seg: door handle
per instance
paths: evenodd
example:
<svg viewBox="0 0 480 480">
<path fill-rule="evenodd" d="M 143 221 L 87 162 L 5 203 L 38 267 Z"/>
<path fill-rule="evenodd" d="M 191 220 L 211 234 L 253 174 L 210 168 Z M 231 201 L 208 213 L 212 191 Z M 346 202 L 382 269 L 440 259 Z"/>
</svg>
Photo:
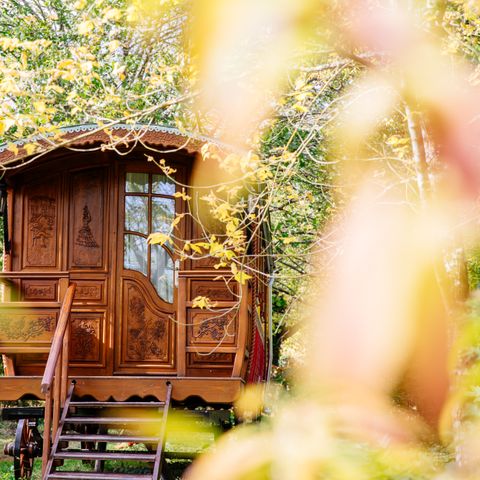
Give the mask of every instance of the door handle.
<svg viewBox="0 0 480 480">
<path fill-rule="evenodd" d="M 180 261 L 177 259 L 174 264 L 174 284 L 175 288 L 178 288 L 179 282 L 179 275 Z"/>
</svg>

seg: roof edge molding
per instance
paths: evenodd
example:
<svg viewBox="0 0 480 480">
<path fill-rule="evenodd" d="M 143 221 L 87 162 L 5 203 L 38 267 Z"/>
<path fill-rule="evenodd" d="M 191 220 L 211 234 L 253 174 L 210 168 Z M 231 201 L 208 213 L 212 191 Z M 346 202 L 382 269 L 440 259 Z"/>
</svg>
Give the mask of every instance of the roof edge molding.
<svg viewBox="0 0 480 480">
<path fill-rule="evenodd" d="M 10 150 L 7 143 L 0 145 L 0 163 L 11 162 L 17 159 L 35 156 L 43 151 L 63 147 L 84 147 L 98 143 L 106 143 L 111 141 L 111 136 L 115 136 L 119 143 L 132 143 L 137 142 L 150 145 L 185 150 L 189 153 L 197 153 L 205 143 L 213 143 L 222 148 L 231 149 L 215 139 L 188 132 L 184 132 L 174 127 L 154 124 L 124 124 L 118 123 L 111 125 L 86 124 L 63 127 L 59 129 L 62 135 L 62 140 L 57 144 L 48 139 L 54 134 L 37 135 L 13 142 L 20 151 L 17 155 Z M 32 143 L 40 144 L 42 148 L 31 155 L 27 155 L 22 146 Z M 110 135 L 104 130 L 110 130 Z"/>
</svg>

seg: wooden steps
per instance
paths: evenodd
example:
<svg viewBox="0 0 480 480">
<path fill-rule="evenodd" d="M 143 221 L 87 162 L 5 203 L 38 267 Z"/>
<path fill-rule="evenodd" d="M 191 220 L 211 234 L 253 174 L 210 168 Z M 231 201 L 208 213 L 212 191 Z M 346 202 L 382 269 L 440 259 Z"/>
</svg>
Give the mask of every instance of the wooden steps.
<svg viewBox="0 0 480 480">
<path fill-rule="evenodd" d="M 57 479 L 66 479 L 89 480 L 152 480 L 152 474 L 129 474 L 107 473 L 103 472 L 99 473 L 95 472 L 71 472 L 65 471 L 63 472 L 55 472 L 51 474 L 47 477 L 52 480 Z"/>
<path fill-rule="evenodd" d="M 62 451 L 56 452 L 53 456 L 54 459 L 66 459 L 89 460 L 110 460 L 148 462 L 153 462 L 155 459 L 155 454 L 128 452 L 112 452 L 78 451 L 67 450 L 69 451 Z"/>
<path fill-rule="evenodd" d="M 73 434 L 69 435 L 60 435 L 60 442 L 64 441 L 71 442 L 104 442 L 113 443 L 117 442 L 126 443 L 156 443 L 159 441 L 159 437 L 147 436 L 119 435 L 84 434 Z"/>
<path fill-rule="evenodd" d="M 120 425 L 135 424 L 142 423 L 146 424 L 157 423 L 162 423 L 162 418 L 142 417 L 116 417 L 112 416 L 98 417 L 89 417 L 79 416 L 77 417 L 68 417 L 65 419 L 65 423 L 70 424 L 80 424 L 84 425 L 93 424 L 99 424 Z"/>
<path fill-rule="evenodd" d="M 85 401 L 72 400 L 76 383 L 72 382 L 67 397 L 57 431 L 54 436 L 51 452 L 45 472 L 44 479 L 113 480 L 127 479 L 136 480 L 159 480 L 163 462 L 163 454 L 167 417 L 171 399 L 172 385 L 168 381 L 165 401 L 148 402 L 144 401 L 135 402 Z M 105 471 L 105 461 L 141 462 L 151 473 L 117 473 Z M 94 462 L 94 471 L 61 471 L 64 460 L 81 460 L 90 465 Z M 107 445 L 121 443 L 145 444 L 146 451 L 131 451 L 107 449 Z"/>
</svg>

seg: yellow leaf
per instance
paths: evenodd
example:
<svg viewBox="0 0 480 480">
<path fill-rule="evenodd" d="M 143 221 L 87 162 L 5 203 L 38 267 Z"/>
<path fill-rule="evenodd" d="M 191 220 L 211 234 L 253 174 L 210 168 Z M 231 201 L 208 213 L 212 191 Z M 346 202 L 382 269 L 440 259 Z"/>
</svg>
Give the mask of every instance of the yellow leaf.
<svg viewBox="0 0 480 480">
<path fill-rule="evenodd" d="M 120 10 L 116 8 L 111 8 L 113 9 L 108 9 L 105 14 L 104 17 L 106 20 L 110 20 L 117 21 L 121 19 L 121 12 Z"/>
<path fill-rule="evenodd" d="M 27 52 L 23 51 L 21 55 L 22 68 L 25 70 L 27 69 L 28 65 L 28 59 Z"/>
<path fill-rule="evenodd" d="M 63 93 L 65 90 L 61 87 L 58 85 L 50 85 L 49 88 L 57 93 Z"/>
<path fill-rule="evenodd" d="M 235 280 L 241 284 L 242 285 L 244 285 L 247 280 L 251 278 L 252 278 L 252 276 L 247 274 L 243 271 L 238 271 L 234 276 Z"/>
<path fill-rule="evenodd" d="M 79 24 L 77 30 L 80 35 L 85 35 L 89 33 L 93 30 L 94 26 L 93 22 L 88 20 Z"/>
<path fill-rule="evenodd" d="M 308 109 L 304 106 L 297 103 L 293 107 L 294 109 L 301 113 L 304 113 L 308 111 Z"/>
<path fill-rule="evenodd" d="M 83 10 L 85 7 L 87 2 L 85 1 L 87 0 L 79 0 L 72 6 L 77 10 Z"/>
<path fill-rule="evenodd" d="M 186 214 L 177 214 L 176 218 L 173 220 L 172 225 L 171 223 L 172 228 L 176 226 L 184 216 Z"/>
<path fill-rule="evenodd" d="M 224 253 L 224 257 L 228 260 L 232 260 L 236 255 L 234 251 L 230 250 L 226 250 Z"/>
<path fill-rule="evenodd" d="M 197 244 L 191 243 L 190 246 L 191 249 L 195 252 L 199 254 L 201 254 L 203 253 L 202 250 Z"/>
<path fill-rule="evenodd" d="M 33 154 L 36 150 L 37 148 L 35 144 L 28 143 L 26 144 L 25 144 L 23 148 L 24 148 L 27 154 L 28 155 L 29 155 Z"/>
<path fill-rule="evenodd" d="M 134 5 L 131 5 L 127 8 L 126 13 L 126 20 L 129 22 L 135 22 L 139 19 L 139 15 L 138 11 Z"/>
<path fill-rule="evenodd" d="M 208 297 L 202 296 L 198 296 L 193 299 L 192 304 L 192 308 L 198 308 L 202 309 L 214 307 L 217 303 L 212 303 Z"/>
<path fill-rule="evenodd" d="M 45 113 L 46 107 L 46 106 L 45 102 L 41 101 L 36 101 L 38 102 L 33 102 L 33 105 L 36 111 L 41 114 Z"/>
<path fill-rule="evenodd" d="M 114 40 L 110 42 L 109 41 L 108 46 L 109 52 L 112 53 L 120 47 L 120 43 L 118 40 Z"/>
<path fill-rule="evenodd" d="M 13 155 L 18 155 L 19 151 L 17 146 L 13 143 L 9 143 L 7 149 L 8 150 L 15 154 Z"/>
<path fill-rule="evenodd" d="M 169 236 L 160 232 L 149 234 L 148 241 L 151 244 L 158 244 L 163 245 L 167 242 L 171 242 L 171 240 Z"/>
<path fill-rule="evenodd" d="M 224 250 L 224 249 L 223 245 L 215 241 L 212 241 L 210 244 L 210 254 L 217 257 L 221 256 Z"/>
<path fill-rule="evenodd" d="M 73 60 L 69 59 L 66 59 L 59 61 L 57 65 L 57 68 L 61 69 L 68 68 L 74 65 L 74 64 Z"/>
<path fill-rule="evenodd" d="M 182 198 L 183 200 L 187 201 L 191 199 L 191 197 L 186 194 L 184 189 L 182 189 L 182 192 L 176 192 L 174 193 L 174 197 L 178 198 Z"/>
</svg>

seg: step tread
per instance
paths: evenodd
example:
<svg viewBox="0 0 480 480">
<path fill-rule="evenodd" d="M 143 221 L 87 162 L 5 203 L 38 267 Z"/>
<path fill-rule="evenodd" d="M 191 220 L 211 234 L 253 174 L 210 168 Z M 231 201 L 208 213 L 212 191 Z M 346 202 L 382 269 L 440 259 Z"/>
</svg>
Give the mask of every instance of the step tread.
<svg viewBox="0 0 480 480">
<path fill-rule="evenodd" d="M 82 472 L 58 471 L 52 473 L 48 475 L 47 479 L 57 480 L 66 479 L 89 480 L 152 480 L 152 474 L 125 474 L 97 472 Z"/>
<path fill-rule="evenodd" d="M 139 461 L 149 462 L 154 461 L 156 456 L 155 453 L 137 452 L 128 453 L 126 452 L 109 452 L 75 451 L 70 451 L 66 450 L 53 453 L 53 458 L 66 459 L 77 459 L 100 460 L 116 460 Z"/>
<path fill-rule="evenodd" d="M 139 423 L 159 423 L 163 421 L 163 417 L 108 417 L 101 416 L 97 417 L 75 416 L 70 416 L 65 419 L 64 423 L 73 423 L 77 424 L 81 423 L 88 424 L 116 424 Z"/>
<path fill-rule="evenodd" d="M 94 434 L 69 434 L 67 435 L 61 435 L 58 441 L 67 441 L 90 442 L 125 442 L 148 443 L 157 443 L 160 441 L 160 437 L 150 436 L 118 435 Z"/>
<path fill-rule="evenodd" d="M 69 406 L 82 407 L 118 407 L 131 407 L 135 408 L 140 407 L 161 407 L 165 405 L 165 402 L 119 402 L 111 401 L 113 402 L 103 401 L 72 401 Z"/>
</svg>

